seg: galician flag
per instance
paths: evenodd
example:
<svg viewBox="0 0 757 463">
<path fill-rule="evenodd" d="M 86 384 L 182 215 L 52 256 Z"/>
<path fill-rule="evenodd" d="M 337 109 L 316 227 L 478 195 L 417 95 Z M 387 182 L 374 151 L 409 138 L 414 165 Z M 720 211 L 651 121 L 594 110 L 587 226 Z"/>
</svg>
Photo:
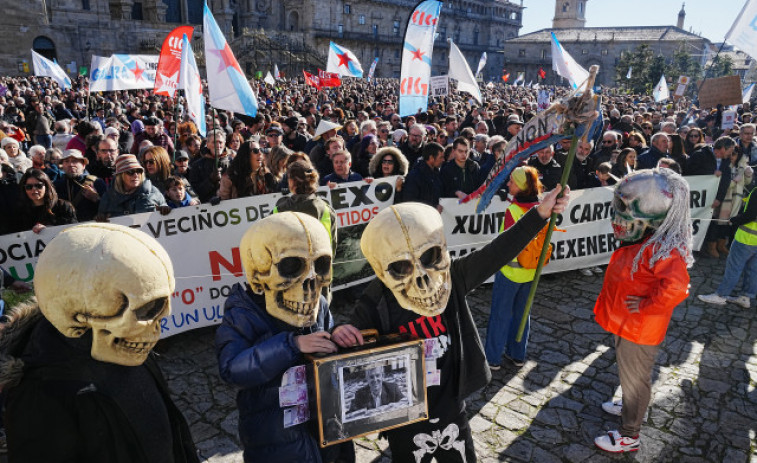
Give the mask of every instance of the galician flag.
<svg viewBox="0 0 757 463">
<path fill-rule="evenodd" d="M 757 58 L 757 1 L 753 0 L 747 0 L 739 14 L 725 37 L 725 41 L 733 45 L 748 54 L 753 58 Z"/>
<path fill-rule="evenodd" d="M 751 99 L 752 94 L 755 86 L 755 83 L 750 83 L 744 90 L 742 94 L 742 103 L 748 103 Z"/>
<path fill-rule="evenodd" d="M 633 66 L 629 67 L 626 77 L 626 79 L 630 79 L 632 76 L 632 67 Z"/>
<path fill-rule="evenodd" d="M 71 88 L 71 80 L 62 68 L 56 63 L 31 50 L 32 56 L 34 72 L 35 76 L 40 76 L 49 77 L 57 83 L 61 88 L 66 89 Z"/>
<path fill-rule="evenodd" d="M 204 4 L 204 35 L 207 77 L 211 106 L 251 116 L 257 115 L 258 102 L 231 49 L 225 39 L 207 4 Z"/>
<path fill-rule="evenodd" d="M 517 76 L 516 80 L 514 81 L 514 85 L 518 85 L 524 83 L 525 79 L 524 74 L 524 72 L 520 72 Z"/>
<path fill-rule="evenodd" d="M 477 70 L 475 74 L 476 75 L 480 74 L 484 67 L 485 67 L 487 60 L 487 53 L 483 52 L 478 64 Z"/>
<path fill-rule="evenodd" d="M 277 64 L 274 64 L 274 70 L 273 75 L 274 79 L 278 80 L 282 78 L 281 77 Z"/>
<path fill-rule="evenodd" d="M 330 44 L 326 71 L 332 73 L 338 74 L 342 76 L 362 78 L 363 74 L 363 70 L 359 62 L 353 52 L 332 42 Z"/>
<path fill-rule="evenodd" d="M 655 102 L 659 102 L 669 99 L 670 95 L 668 87 L 667 82 L 664 75 L 662 75 L 659 82 L 655 87 L 653 91 L 653 95 Z"/>
<path fill-rule="evenodd" d="M 465 58 L 458 48 L 451 39 L 448 39 L 450 45 L 449 60 L 449 77 L 456 79 L 458 82 L 458 91 L 463 91 L 468 93 L 482 105 L 482 96 L 476 80 Z"/>
<path fill-rule="evenodd" d="M 572 88 L 575 89 L 586 81 L 589 76 L 589 72 L 578 64 L 566 50 L 562 47 L 554 33 L 551 33 L 552 39 L 552 66 L 554 71 L 559 75 L 568 80 Z"/>
<path fill-rule="evenodd" d="M 185 33 L 182 39 L 181 57 L 179 73 L 179 88 L 184 88 L 187 104 L 187 113 L 197 127 L 200 135 L 205 136 L 206 132 L 205 103 L 203 92 L 201 79 L 192 48 L 189 44 L 189 39 Z"/>
</svg>

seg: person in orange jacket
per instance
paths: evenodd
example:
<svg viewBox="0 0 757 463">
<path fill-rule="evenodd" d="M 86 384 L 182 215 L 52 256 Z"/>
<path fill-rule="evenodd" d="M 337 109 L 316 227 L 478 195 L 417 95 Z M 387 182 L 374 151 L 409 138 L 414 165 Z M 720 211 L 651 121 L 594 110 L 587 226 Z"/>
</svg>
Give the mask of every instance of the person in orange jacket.
<svg viewBox="0 0 757 463">
<path fill-rule="evenodd" d="M 670 169 L 657 168 L 650 170 L 640 170 L 626 176 L 616 187 L 613 202 L 613 232 L 622 245 L 612 254 L 602 289 L 595 305 L 594 312 L 597 323 L 613 335 L 622 393 L 622 401 L 601 404 L 606 412 L 621 416 L 621 427 L 595 438 L 595 445 L 601 449 L 613 453 L 636 451 L 640 446 L 639 432 L 651 395 L 651 377 L 657 350 L 664 339 L 674 308 L 688 296 L 689 278 L 687 269 L 693 264 L 693 251 L 690 211 L 688 206 L 689 188 L 685 180 Z"/>
</svg>

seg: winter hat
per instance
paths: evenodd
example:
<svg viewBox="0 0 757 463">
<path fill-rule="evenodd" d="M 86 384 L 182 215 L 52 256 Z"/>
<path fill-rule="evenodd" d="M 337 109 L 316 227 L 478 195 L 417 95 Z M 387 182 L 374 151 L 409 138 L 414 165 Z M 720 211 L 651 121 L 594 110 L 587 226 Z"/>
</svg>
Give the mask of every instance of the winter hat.
<svg viewBox="0 0 757 463">
<path fill-rule="evenodd" d="M 19 144 L 20 143 L 16 140 L 10 137 L 4 137 L 0 143 L 0 147 L 4 148 L 10 144 L 15 144 L 18 148 Z"/>
<path fill-rule="evenodd" d="M 511 174 L 511 179 L 520 190 L 526 190 L 528 185 L 527 180 L 526 168 L 524 165 L 513 170 Z"/>
<path fill-rule="evenodd" d="M 124 154 L 117 157 L 115 164 L 116 168 L 115 175 L 123 173 L 133 169 L 138 169 L 144 171 L 144 170 L 137 160 L 136 156 L 129 154 Z"/>
</svg>

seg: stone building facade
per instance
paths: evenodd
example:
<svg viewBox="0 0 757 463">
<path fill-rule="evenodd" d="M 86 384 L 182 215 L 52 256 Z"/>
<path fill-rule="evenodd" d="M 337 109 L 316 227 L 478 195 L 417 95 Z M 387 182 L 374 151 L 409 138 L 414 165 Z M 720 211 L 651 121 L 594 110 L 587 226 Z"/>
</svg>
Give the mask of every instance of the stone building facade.
<svg viewBox="0 0 757 463">
<path fill-rule="evenodd" d="M 314 70 L 325 65 L 329 42 L 334 41 L 352 50 L 367 70 L 375 57 L 379 58 L 376 75 L 380 77 L 399 76 L 403 36 L 408 18 L 418 0 L 207 0 L 214 15 L 248 77 L 259 71 L 267 72 L 275 64 L 287 75 L 301 75 L 302 69 Z M 23 74 L 23 62 L 31 63 L 29 49 L 33 49 L 72 69 L 89 65 L 93 54 L 131 53 L 158 54 L 164 36 L 180 23 L 196 25 L 193 43 L 201 68 L 203 62 L 201 40 L 202 0 L 24 0 L 24 8 L 6 8 L 0 19 L 0 32 L 8 45 L 0 53 L 0 74 Z M 490 60 L 483 72 L 485 78 L 499 78 L 503 64 L 502 48 L 507 40 L 517 36 L 522 24 L 523 3 L 506 0 L 455 0 L 444 3 L 436 38 L 433 74 L 447 73 L 449 45 L 446 38 L 452 38 L 474 67 L 485 50 Z"/>
<path fill-rule="evenodd" d="M 582 66 L 587 69 L 594 64 L 601 66 L 596 83 L 608 86 L 616 85 L 616 67 L 623 52 L 633 52 L 640 44 L 647 44 L 654 53 L 671 58 L 680 48 L 684 48 L 704 66 L 713 53 L 710 40 L 683 29 L 685 13 L 682 9 L 677 18 L 677 26 L 577 27 L 572 25 L 585 23 L 587 0 L 556 0 L 556 12 L 552 28 L 538 31 L 507 40 L 504 47 L 504 66 L 511 75 L 515 76 L 521 72 L 525 72 L 525 82 L 539 82 L 551 85 L 559 85 L 567 83 L 552 70 L 551 35 L 553 31 L 565 50 Z M 546 78 L 542 80 L 538 78 L 538 73 L 541 68 L 546 72 Z"/>
</svg>

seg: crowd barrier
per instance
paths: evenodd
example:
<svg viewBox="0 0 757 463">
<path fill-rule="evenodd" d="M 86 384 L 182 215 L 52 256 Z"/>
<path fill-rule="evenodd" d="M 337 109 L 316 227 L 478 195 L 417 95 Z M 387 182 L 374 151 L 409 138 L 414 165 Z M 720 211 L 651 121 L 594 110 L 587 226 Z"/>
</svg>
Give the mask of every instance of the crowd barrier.
<svg viewBox="0 0 757 463">
<path fill-rule="evenodd" d="M 232 285 L 244 279 L 238 244 L 250 224 L 271 214 L 281 194 L 271 194 L 225 201 L 216 206 L 207 204 L 177 209 L 164 216 L 156 212 L 113 218 L 111 222 L 139 229 L 155 238 L 165 247 L 173 262 L 176 278 L 176 289 L 172 298 L 172 314 L 161 321 L 163 338 L 189 330 L 220 323 L 223 315 L 223 305 Z M 613 237 L 610 223 L 613 188 L 609 187 L 573 191 L 568 209 L 558 218 L 557 225 L 565 232 L 555 232 L 551 238 L 554 246 L 552 258 L 544 273 L 555 273 L 606 264 L 618 243 Z M 369 184 L 362 182 L 342 184 L 333 189 L 321 188 L 318 193 L 335 209 L 338 228 L 338 246 L 335 260 L 333 290 L 340 290 L 372 279 L 374 274 L 360 251 L 360 238 L 367 223 L 383 209 L 393 204 L 395 177 L 375 180 Z M 441 203 L 447 243 L 453 257 L 463 256 L 483 246 L 496 236 L 504 219 L 507 203 L 495 197 L 484 214 L 475 214 L 475 203 L 459 204 L 456 199 L 443 199 Z M 66 227 L 48 227 L 39 234 L 28 232 L 0 236 L 0 264 L 16 278 L 26 281 L 32 281 L 37 258 L 48 242 Z M 712 176 L 686 177 L 691 187 L 690 202 L 696 250 L 700 248 L 711 219 L 711 209 L 719 179 Z M 67 263 L 61 262 L 61 272 L 67 272 Z"/>
</svg>

